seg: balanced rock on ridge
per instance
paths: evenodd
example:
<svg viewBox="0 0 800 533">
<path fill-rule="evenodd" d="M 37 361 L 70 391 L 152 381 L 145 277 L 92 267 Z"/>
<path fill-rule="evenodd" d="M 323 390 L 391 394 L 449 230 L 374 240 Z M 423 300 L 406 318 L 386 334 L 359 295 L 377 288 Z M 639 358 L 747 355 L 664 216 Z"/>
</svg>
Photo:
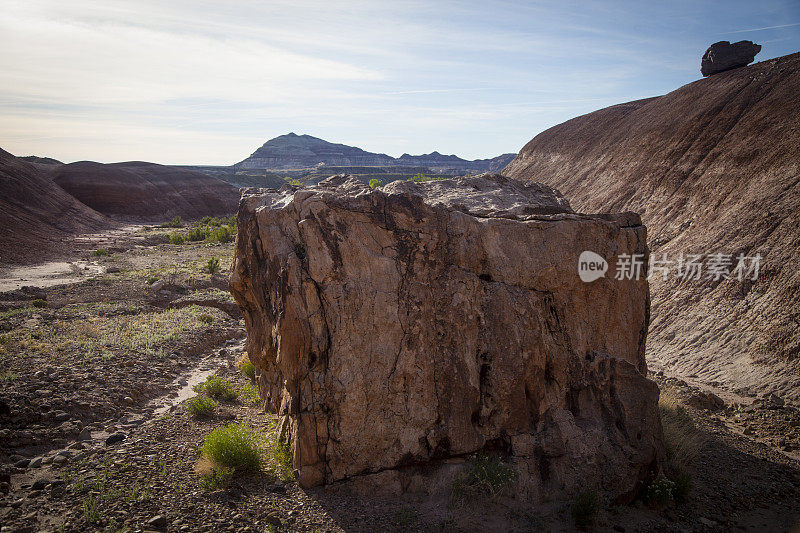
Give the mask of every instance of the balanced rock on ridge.
<svg viewBox="0 0 800 533">
<path fill-rule="evenodd" d="M 249 358 L 260 368 L 259 388 L 263 397 L 278 414 L 291 446 L 294 467 L 302 487 L 370 477 L 400 490 L 443 485 L 440 478 L 420 482 L 418 476 L 447 476 L 446 458 L 489 449 L 505 450 L 516 467 L 518 492 L 532 499 L 574 493 L 590 481 L 617 497 L 630 496 L 657 467 L 663 455 L 656 384 L 646 379 L 644 352 L 649 310 L 648 284 L 644 278 L 619 280 L 609 276 L 584 284 L 577 274 L 578 255 L 590 249 L 612 263 L 622 254 L 647 254 L 646 231 L 636 214 L 590 216 L 574 214 L 556 190 L 492 175 L 420 183 L 396 182 L 374 191 L 354 178 L 340 174 L 311 188 L 249 189 L 243 192 L 238 215 L 238 238 L 229 286 L 246 319 Z"/>
<path fill-rule="evenodd" d="M 702 58 L 701 63 L 701 74 L 705 77 L 729 70 L 745 66 L 754 61 L 755 57 L 761 50 L 761 46 L 750 41 L 743 40 L 732 44 L 728 41 L 721 41 L 713 44 L 707 49 Z"/>
</svg>

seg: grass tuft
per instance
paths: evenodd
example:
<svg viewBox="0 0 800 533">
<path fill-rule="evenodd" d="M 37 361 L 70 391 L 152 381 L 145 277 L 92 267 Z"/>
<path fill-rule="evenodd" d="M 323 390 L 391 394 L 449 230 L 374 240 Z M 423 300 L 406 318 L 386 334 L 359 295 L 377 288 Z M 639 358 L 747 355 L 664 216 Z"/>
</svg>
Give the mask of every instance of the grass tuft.
<svg viewBox="0 0 800 533">
<path fill-rule="evenodd" d="M 216 375 L 211 375 L 205 381 L 194 386 L 193 390 L 199 394 L 205 393 L 212 398 L 221 401 L 233 401 L 237 399 L 238 393 L 230 382 Z"/>
<path fill-rule="evenodd" d="M 201 394 L 187 401 L 187 410 L 193 418 L 205 418 L 210 417 L 218 406 L 218 402 L 213 399 Z"/>
<path fill-rule="evenodd" d="M 206 437 L 200 449 L 203 456 L 219 467 L 229 468 L 239 472 L 257 471 L 260 467 L 262 462 L 258 444 L 259 437 L 252 428 L 246 424 L 232 423 L 226 426 L 218 428 Z"/>
<path fill-rule="evenodd" d="M 97 249 L 92 252 L 92 255 L 97 257 L 104 256 L 110 256 L 110 252 L 106 249 L 104 249 L 100 248 L 102 249 Z"/>
<path fill-rule="evenodd" d="M 499 455 L 480 452 L 470 458 L 467 469 L 454 479 L 452 487 L 453 498 L 457 502 L 463 502 L 474 498 L 495 497 L 516 478 L 517 472 L 512 466 L 502 460 Z"/>
</svg>

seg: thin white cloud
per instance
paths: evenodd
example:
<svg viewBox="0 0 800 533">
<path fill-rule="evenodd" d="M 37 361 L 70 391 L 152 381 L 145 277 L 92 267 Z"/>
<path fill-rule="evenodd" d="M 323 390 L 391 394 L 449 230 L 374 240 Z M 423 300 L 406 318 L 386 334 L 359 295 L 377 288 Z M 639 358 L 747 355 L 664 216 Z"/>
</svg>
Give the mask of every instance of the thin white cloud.
<svg viewBox="0 0 800 533">
<path fill-rule="evenodd" d="M 422 94 L 449 93 L 480 91 L 490 90 L 490 88 L 452 88 L 448 89 L 433 89 L 413 90 L 399 91 L 387 92 L 383 94 L 390 95 L 399 95 Z"/>
<path fill-rule="evenodd" d="M 746 29 L 724 32 L 721 34 L 731 34 L 751 32 L 761 31 L 775 29 L 786 28 L 791 27 L 800 26 L 800 22 L 795 23 L 785 24 L 779 25 Z"/>
</svg>

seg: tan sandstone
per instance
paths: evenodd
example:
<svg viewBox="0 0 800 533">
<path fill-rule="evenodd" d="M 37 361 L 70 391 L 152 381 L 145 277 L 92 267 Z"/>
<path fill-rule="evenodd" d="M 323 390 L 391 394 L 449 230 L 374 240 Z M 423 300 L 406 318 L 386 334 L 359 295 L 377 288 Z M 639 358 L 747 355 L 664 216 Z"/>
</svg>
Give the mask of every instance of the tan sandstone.
<svg viewBox="0 0 800 533">
<path fill-rule="evenodd" d="M 243 192 L 238 215 L 239 232 L 229 286 L 244 314 L 248 335 L 247 350 L 259 371 L 259 390 L 270 408 L 279 414 L 302 487 L 361 479 L 400 490 L 420 489 L 419 475 L 458 469 L 461 457 L 480 450 L 497 450 L 516 465 L 519 493 L 534 500 L 573 493 L 591 483 L 624 500 L 657 468 L 663 454 L 656 385 L 646 378 L 645 349 L 649 309 L 647 280 L 615 280 L 613 274 L 588 284 L 580 281 L 577 271 L 578 254 L 590 249 L 614 264 L 619 254 L 647 254 L 646 231 L 636 214 L 586 216 L 574 213 L 558 192 L 542 185 L 520 183 L 495 174 L 424 183 L 396 182 L 375 191 L 349 176 L 335 176 L 312 188 L 252 189 Z M 448 485 L 428 475 L 425 485 L 445 490 Z"/>
</svg>

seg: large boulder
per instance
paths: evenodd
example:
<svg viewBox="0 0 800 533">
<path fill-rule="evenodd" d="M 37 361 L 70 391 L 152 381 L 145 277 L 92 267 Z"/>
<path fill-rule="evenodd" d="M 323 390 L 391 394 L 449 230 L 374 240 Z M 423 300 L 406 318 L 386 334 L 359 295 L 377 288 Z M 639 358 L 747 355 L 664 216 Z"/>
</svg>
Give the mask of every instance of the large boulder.
<svg viewBox="0 0 800 533">
<path fill-rule="evenodd" d="M 557 191 L 541 185 L 524 183 L 493 175 L 419 183 L 398 181 L 375 191 L 349 176 L 334 176 L 312 188 L 252 189 L 243 191 L 238 218 L 239 232 L 229 286 L 245 317 L 250 358 L 260 370 L 259 387 L 264 400 L 279 416 L 300 484 L 306 487 L 362 479 L 367 485 L 407 489 L 448 486 L 442 479 L 461 455 L 498 449 L 516 466 L 519 493 L 535 500 L 573 493 L 590 483 L 618 497 L 630 497 L 657 467 L 663 455 L 657 386 L 646 378 L 644 351 L 650 309 L 646 279 L 614 279 L 613 272 L 588 284 L 578 276 L 578 258 L 583 250 L 592 250 L 613 265 L 622 254 L 647 256 L 646 231 L 636 214 L 575 215 Z"/>
<path fill-rule="evenodd" d="M 701 74 L 705 77 L 729 70 L 745 66 L 754 61 L 755 57 L 761 50 L 761 46 L 750 41 L 743 40 L 732 44 L 728 41 L 721 41 L 713 44 L 707 49 L 702 58 L 701 63 Z"/>
</svg>

